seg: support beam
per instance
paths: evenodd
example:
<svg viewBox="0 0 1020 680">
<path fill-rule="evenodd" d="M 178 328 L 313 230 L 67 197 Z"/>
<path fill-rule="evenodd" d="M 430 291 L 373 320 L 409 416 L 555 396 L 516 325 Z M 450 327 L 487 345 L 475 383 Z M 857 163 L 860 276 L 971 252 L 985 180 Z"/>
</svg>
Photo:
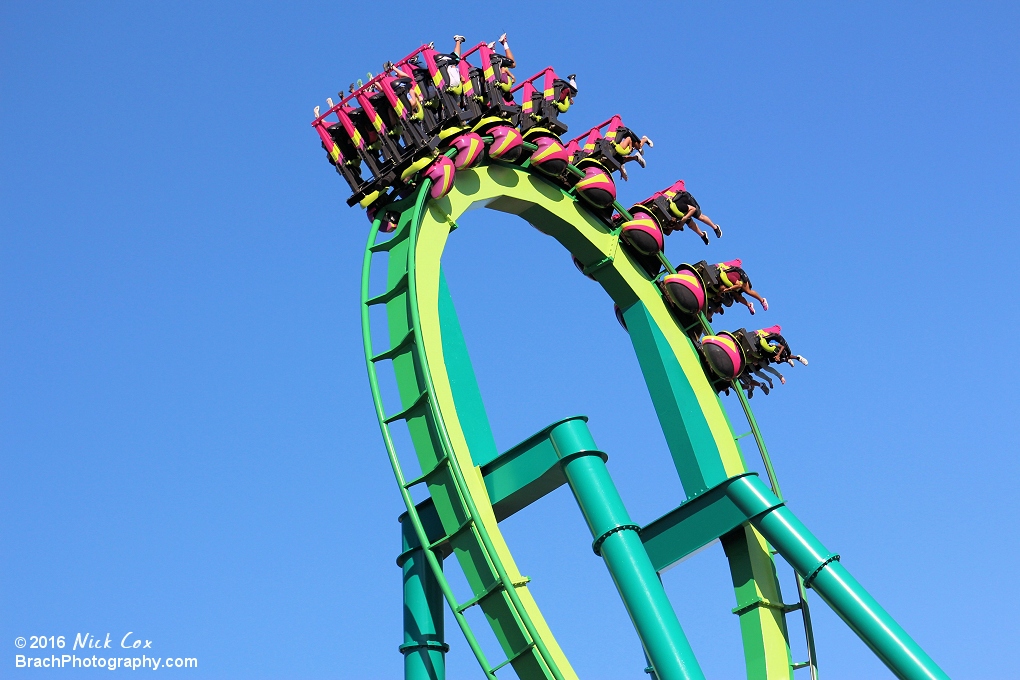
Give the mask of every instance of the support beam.
<svg viewBox="0 0 1020 680">
<path fill-rule="evenodd" d="M 502 520 L 566 483 L 559 458 L 550 438 L 550 433 L 559 426 L 570 423 L 570 427 L 582 427 L 586 430 L 587 416 L 575 416 L 555 422 L 513 447 L 490 462 L 480 466 L 487 489 L 497 520 Z"/>
<path fill-rule="evenodd" d="M 727 494 L 728 487 L 743 477 L 757 473 L 745 473 L 729 479 L 686 501 L 670 512 L 642 528 L 640 534 L 642 541 L 657 572 L 661 572 L 683 559 L 744 524 L 748 519 Z"/>
<path fill-rule="evenodd" d="M 949 678 L 850 574 L 839 562 L 839 556 L 828 551 L 757 476 L 745 476 L 730 486 L 727 493 L 750 520 L 751 524 L 761 533 L 804 579 L 805 585 L 813 589 L 901 680 L 949 680 Z"/>
<path fill-rule="evenodd" d="M 618 589 L 658 680 L 704 680 L 703 674 L 655 570 L 640 540 L 637 526 L 632 523 L 605 465 L 606 455 L 598 450 L 584 421 L 572 420 L 551 429 L 550 439 L 559 457 L 568 482 L 594 538 L 593 550 L 602 557 Z"/>
</svg>

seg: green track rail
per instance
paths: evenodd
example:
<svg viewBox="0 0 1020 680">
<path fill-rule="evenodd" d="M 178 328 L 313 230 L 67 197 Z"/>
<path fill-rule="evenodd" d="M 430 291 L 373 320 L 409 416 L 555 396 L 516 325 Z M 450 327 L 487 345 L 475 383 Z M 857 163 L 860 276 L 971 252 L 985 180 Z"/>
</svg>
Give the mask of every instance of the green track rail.
<svg viewBox="0 0 1020 680">
<path fill-rule="evenodd" d="M 480 513 L 461 466 L 455 463 L 455 453 L 440 409 L 437 405 L 429 361 L 424 352 L 418 314 L 414 247 L 424 204 L 430 186 L 426 179 L 418 192 L 413 209 L 403 213 L 393 238 L 378 244 L 379 220 L 373 224 L 366 253 L 362 287 L 364 341 L 373 396 L 387 451 L 414 530 L 432 570 L 462 632 L 487 677 L 495 678 L 495 672 L 509 663 L 521 677 L 542 677 L 560 680 L 577 676 L 550 652 L 548 640 L 539 631 L 518 590 L 526 587 L 524 579 L 511 577 L 490 536 L 486 520 Z M 489 663 L 463 612 L 474 605 L 482 607 L 508 657 L 495 665 Z M 430 542 L 409 490 L 419 483 L 427 484 L 444 520 L 452 518 L 453 527 L 444 522 L 445 537 Z M 411 481 L 406 480 L 395 449 L 390 424 L 399 419 L 407 422 L 424 473 Z M 449 546 L 458 557 L 475 594 L 463 604 L 457 601 L 434 551 Z M 375 364 L 384 360 L 393 361 L 405 407 L 394 415 L 385 414 Z M 399 338 L 390 350 L 373 355 L 370 325 L 370 306 L 383 303 L 387 305 L 391 338 Z M 369 297 L 372 258 L 378 252 L 389 252 L 389 289 L 380 296 Z"/>
<path fill-rule="evenodd" d="M 415 537 L 460 629 L 486 676 L 494 680 L 497 672 L 509 665 L 521 680 L 572 680 L 577 676 L 544 619 L 501 534 L 481 468 L 497 456 L 477 387 L 464 393 L 465 375 L 474 378 L 445 288 L 440 263 L 448 239 L 462 213 L 477 206 L 517 215 L 567 248 L 621 308 L 672 457 L 688 499 L 679 507 L 697 507 L 749 473 L 738 439 L 753 434 L 771 486 L 740 500 L 740 507 L 753 509 L 719 536 L 731 569 L 748 678 L 752 680 L 790 680 L 797 669 L 807 668 L 814 680 L 817 670 L 805 585 L 806 580 L 902 679 L 946 677 L 917 646 L 785 508 L 772 462 L 743 390 L 732 384 L 751 431 L 736 437 L 721 400 L 711 386 L 692 341 L 673 317 L 654 282 L 620 247 L 618 229 L 596 216 L 572 191 L 563 190 L 523 166 L 492 162 L 457 174 L 453 192 L 437 201 L 429 199 L 429 181 L 423 180 L 415 194 L 385 208 L 400 215 L 394 232 L 384 236 L 378 219 L 373 223 L 365 252 L 362 285 L 363 337 L 371 389 L 384 442 Z M 783 604 L 771 539 L 797 573 L 798 603 Z M 478 607 L 501 646 L 501 659 L 488 659 L 465 613 Z M 405 423 L 421 471 L 408 478 L 397 454 L 393 427 L 399 420 Z M 786 615 L 800 610 L 806 636 L 807 662 L 792 662 Z M 472 592 L 459 601 L 444 572 L 442 558 L 453 553 Z M 441 527 L 439 535 L 423 521 L 410 490 L 420 485 L 426 488 Z M 378 368 L 391 365 L 400 401 L 399 407 L 386 411 Z M 385 317 L 386 347 L 376 349 L 373 343 L 373 308 Z M 373 266 L 385 259 L 385 288 L 373 292 Z M 703 315 L 698 321 L 709 334 L 713 331 Z M 777 498 L 759 507 L 756 500 L 773 495 Z M 662 265 L 674 272 L 672 264 L 661 254 Z M 627 211 L 617 203 L 614 207 L 627 218 Z"/>
<path fill-rule="evenodd" d="M 423 185 L 414 197 L 391 207 L 402 214 L 391 238 L 380 240 L 379 221 L 373 223 L 365 255 L 362 288 L 364 342 L 372 392 L 387 451 L 412 525 L 435 575 L 457 623 L 486 675 L 491 678 L 505 663 L 512 666 L 520 678 L 572 678 L 576 676 L 534 604 L 500 536 L 486 496 L 476 493 L 481 484 L 469 485 L 469 477 L 479 477 L 472 463 L 459 464 L 435 391 L 431 368 L 436 360 L 425 352 L 420 321 L 416 269 L 416 255 L 421 222 L 431 209 L 455 227 L 454 219 L 443 209 L 448 200 L 428 201 L 428 185 Z M 742 615 L 746 652 L 757 677 L 780 678 L 792 677 L 784 617 L 767 608 L 753 608 Z M 763 539 L 747 527 L 745 544 L 729 559 L 741 562 L 740 569 L 756 576 L 738 590 L 738 606 L 757 599 L 779 601 L 779 588 L 771 555 Z M 577 218 L 603 237 L 593 253 L 591 244 L 580 243 L 571 251 L 593 262 L 589 270 L 610 264 L 619 256 L 618 231 L 594 218 L 579 199 L 518 168 L 505 170 L 540 187 L 545 194 L 552 192 L 572 202 Z M 506 659 L 496 664 L 488 661 L 464 613 L 471 606 L 481 607 L 503 649 Z M 416 484 L 426 484 L 444 523 L 444 538 L 430 542 L 409 490 Z M 406 421 L 423 473 L 409 481 L 401 468 L 390 427 L 397 419 Z M 434 551 L 453 550 L 472 587 L 472 598 L 458 603 Z M 396 413 L 385 413 L 376 364 L 390 360 L 396 375 L 402 406 Z M 390 346 L 376 354 L 371 337 L 370 309 L 385 304 Z M 372 263 L 382 252 L 388 254 L 387 288 L 381 294 L 370 295 Z M 468 173 L 460 173 L 458 184 L 470 184 Z M 760 441 L 751 411 L 746 412 Z M 744 472 L 742 461 L 733 472 Z M 746 618 L 755 619 L 750 626 L 744 625 Z M 625 209 L 617 203 L 616 208 L 625 215 Z"/>
</svg>

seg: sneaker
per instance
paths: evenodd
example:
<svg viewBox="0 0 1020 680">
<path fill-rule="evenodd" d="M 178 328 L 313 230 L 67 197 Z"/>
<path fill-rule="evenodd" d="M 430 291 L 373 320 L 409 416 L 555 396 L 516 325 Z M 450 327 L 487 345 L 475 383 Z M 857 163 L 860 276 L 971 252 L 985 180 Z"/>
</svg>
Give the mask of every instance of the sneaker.
<svg viewBox="0 0 1020 680">
<path fill-rule="evenodd" d="M 763 298 L 761 301 L 763 308 L 764 312 L 768 310 L 768 303 L 766 298 Z"/>
<path fill-rule="evenodd" d="M 705 245 L 709 245 L 710 242 L 707 234 L 703 232 L 701 235 L 701 237 Z"/>
<path fill-rule="evenodd" d="M 635 157 L 638 163 L 642 168 L 646 168 L 646 162 L 641 153 L 636 153 Z"/>
<path fill-rule="evenodd" d="M 717 238 L 721 238 L 722 234 L 721 226 L 717 224 L 714 228 L 714 231 Z"/>
<path fill-rule="evenodd" d="M 629 181 L 627 172 L 625 166 L 621 165 L 620 170 L 620 174 L 621 178 L 625 181 Z"/>
<path fill-rule="evenodd" d="M 457 42 L 461 43 L 466 41 L 465 37 L 461 35 L 457 35 L 453 36 L 453 38 L 455 42 Z"/>
</svg>

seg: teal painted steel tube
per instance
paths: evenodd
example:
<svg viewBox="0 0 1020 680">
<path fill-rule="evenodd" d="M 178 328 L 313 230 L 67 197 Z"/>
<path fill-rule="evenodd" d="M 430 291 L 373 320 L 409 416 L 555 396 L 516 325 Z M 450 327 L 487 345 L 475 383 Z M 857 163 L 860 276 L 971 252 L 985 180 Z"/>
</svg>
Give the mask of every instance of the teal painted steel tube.
<svg viewBox="0 0 1020 680">
<path fill-rule="evenodd" d="M 399 649 L 404 657 L 404 680 L 445 680 L 445 653 L 450 649 L 444 640 L 444 597 L 438 582 L 429 567 L 413 526 L 405 513 L 401 518 L 402 550 L 400 560 L 403 578 L 403 616 L 404 640 Z"/>
<path fill-rule="evenodd" d="M 595 540 L 593 547 L 602 557 L 615 583 L 659 680 L 704 680 L 704 676 L 663 587 L 639 537 L 638 528 L 631 520 L 605 465 L 605 454 L 598 451 L 583 421 L 569 421 L 552 430 L 550 437 L 561 461 L 565 475 Z"/>
<path fill-rule="evenodd" d="M 831 552 L 783 505 L 776 505 L 779 499 L 755 475 L 740 479 L 728 487 L 727 493 L 760 532 L 819 595 L 872 650 L 896 676 L 904 680 L 949 680 L 949 676 L 927 655 L 838 561 L 839 557 Z"/>
</svg>

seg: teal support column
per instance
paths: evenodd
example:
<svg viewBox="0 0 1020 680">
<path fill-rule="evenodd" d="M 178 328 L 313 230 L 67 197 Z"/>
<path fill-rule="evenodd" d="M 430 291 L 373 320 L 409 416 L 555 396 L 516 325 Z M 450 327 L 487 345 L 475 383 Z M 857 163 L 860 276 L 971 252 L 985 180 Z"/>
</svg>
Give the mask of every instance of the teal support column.
<svg viewBox="0 0 1020 680">
<path fill-rule="evenodd" d="M 593 550 L 603 558 L 635 627 L 658 680 L 704 680 L 704 676 L 639 536 L 639 527 L 632 523 L 605 465 L 606 455 L 598 450 L 584 422 L 572 419 L 551 430 L 550 438 L 561 462 L 564 473 L 594 538 Z"/>
<path fill-rule="evenodd" d="M 949 680 L 949 676 L 926 654 L 839 562 L 839 556 L 830 552 L 811 533 L 755 475 L 741 478 L 727 488 L 727 494 L 750 520 L 752 524 L 804 579 L 804 585 L 813 589 L 886 665 L 899 678 L 906 680 Z"/>
<path fill-rule="evenodd" d="M 405 513 L 401 517 L 402 551 L 397 563 L 402 567 L 403 583 L 403 618 L 404 640 L 399 649 L 404 657 L 404 680 L 445 680 L 445 653 L 450 649 L 444 640 L 444 598 L 438 582 L 430 569 L 412 524 Z"/>
</svg>

